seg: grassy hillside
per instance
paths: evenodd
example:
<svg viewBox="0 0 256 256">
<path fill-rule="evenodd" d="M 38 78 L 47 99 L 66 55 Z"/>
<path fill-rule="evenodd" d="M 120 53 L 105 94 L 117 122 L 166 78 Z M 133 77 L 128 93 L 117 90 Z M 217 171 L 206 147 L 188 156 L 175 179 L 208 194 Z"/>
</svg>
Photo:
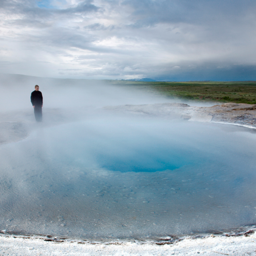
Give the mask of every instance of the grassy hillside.
<svg viewBox="0 0 256 256">
<path fill-rule="evenodd" d="M 256 82 L 193 82 L 145 82 L 125 81 L 121 81 L 122 84 L 128 85 L 148 87 L 152 88 L 165 95 L 194 100 L 209 101 L 230 102 L 243 103 L 256 104 Z"/>
</svg>

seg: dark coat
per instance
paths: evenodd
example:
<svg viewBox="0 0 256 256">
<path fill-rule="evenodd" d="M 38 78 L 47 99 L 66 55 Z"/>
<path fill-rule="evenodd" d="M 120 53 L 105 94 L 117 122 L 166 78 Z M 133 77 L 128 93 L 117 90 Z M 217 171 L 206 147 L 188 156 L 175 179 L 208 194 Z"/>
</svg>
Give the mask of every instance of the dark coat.
<svg viewBox="0 0 256 256">
<path fill-rule="evenodd" d="M 36 107 L 41 106 L 43 105 L 43 97 L 41 92 L 40 91 L 36 91 L 36 90 L 32 92 L 31 95 L 31 102 L 33 106 L 38 106 Z"/>
</svg>

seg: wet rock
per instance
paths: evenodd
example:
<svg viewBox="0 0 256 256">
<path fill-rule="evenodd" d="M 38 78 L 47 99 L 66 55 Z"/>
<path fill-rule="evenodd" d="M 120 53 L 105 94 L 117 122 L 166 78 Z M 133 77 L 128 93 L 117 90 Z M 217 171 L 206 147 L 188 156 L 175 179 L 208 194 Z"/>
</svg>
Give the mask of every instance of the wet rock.
<svg viewBox="0 0 256 256">
<path fill-rule="evenodd" d="M 245 231 L 244 236 L 246 236 L 247 237 L 255 233 L 255 231 L 254 230 L 250 230 L 246 232 Z"/>
<path fill-rule="evenodd" d="M 44 241 L 51 242 L 55 241 L 53 240 L 55 239 L 50 239 L 46 238 L 48 239 L 44 239 Z"/>
</svg>

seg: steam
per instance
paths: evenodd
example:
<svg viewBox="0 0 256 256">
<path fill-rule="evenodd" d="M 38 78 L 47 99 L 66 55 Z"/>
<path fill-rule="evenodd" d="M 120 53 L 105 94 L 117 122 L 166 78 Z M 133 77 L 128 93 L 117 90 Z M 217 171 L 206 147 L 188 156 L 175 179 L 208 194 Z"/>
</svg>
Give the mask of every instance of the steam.
<svg viewBox="0 0 256 256">
<path fill-rule="evenodd" d="M 151 91 L 130 86 L 116 85 L 107 82 L 76 80 L 60 80 L 26 77 L 22 80 L 20 76 L 14 77 L 4 76 L 1 85 L 1 131 L 7 130 L 17 137 L 5 140 L 0 146 L 0 213 L 1 217 L 0 228 L 14 231 L 95 238 L 149 237 L 174 234 L 186 234 L 196 231 L 205 231 L 211 229 L 230 228 L 255 222 L 255 167 L 256 161 L 255 136 L 235 127 L 222 127 L 217 125 L 188 122 L 176 118 L 153 116 L 135 111 L 131 114 L 115 110 L 126 104 L 149 104 L 173 102 Z M 44 97 L 43 123 L 35 123 L 29 97 L 35 83 L 39 85 Z"/>
<path fill-rule="evenodd" d="M 0 99 L 0 104 L 1 112 L 17 110 L 15 111 L 27 110 L 31 107 L 30 98 L 30 93 L 34 90 L 34 86 L 38 84 L 44 96 L 44 108 L 75 109 L 79 112 L 84 107 L 99 107 L 111 105 L 138 104 L 148 104 L 166 102 L 167 99 L 148 89 L 135 88 L 137 86 L 121 85 L 117 82 L 94 80 L 57 79 L 38 78 L 36 77 L 29 77 L 18 75 L 1 75 L 1 79 L 0 88 L 1 92 Z"/>
</svg>

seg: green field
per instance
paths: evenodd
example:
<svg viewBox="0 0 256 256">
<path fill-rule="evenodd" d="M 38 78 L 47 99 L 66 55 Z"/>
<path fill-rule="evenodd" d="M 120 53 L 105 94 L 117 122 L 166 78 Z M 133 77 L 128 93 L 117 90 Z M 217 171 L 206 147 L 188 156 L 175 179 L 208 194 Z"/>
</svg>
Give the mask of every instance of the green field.
<svg viewBox="0 0 256 256">
<path fill-rule="evenodd" d="M 182 98 L 192 100 L 209 101 L 226 102 L 245 103 L 252 104 L 256 104 L 256 81 L 248 82 L 147 82 L 125 81 L 121 81 L 121 83 L 126 85 L 151 88 L 167 96 L 174 97 Z"/>
</svg>

